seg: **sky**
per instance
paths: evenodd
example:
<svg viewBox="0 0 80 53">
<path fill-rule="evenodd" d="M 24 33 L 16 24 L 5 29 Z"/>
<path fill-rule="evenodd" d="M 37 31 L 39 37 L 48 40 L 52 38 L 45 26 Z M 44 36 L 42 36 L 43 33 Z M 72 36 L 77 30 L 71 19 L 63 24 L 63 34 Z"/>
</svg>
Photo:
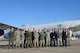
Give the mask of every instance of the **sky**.
<svg viewBox="0 0 80 53">
<path fill-rule="evenodd" d="M 22 25 L 23 24 L 37 25 L 41 24 L 45 24 L 55 22 L 62 21 L 60 22 L 68 20 L 74 20 L 80 17 L 80 0 L 0 0 L 0 23 L 8 24 L 9 25 L 18 27 Z"/>
</svg>

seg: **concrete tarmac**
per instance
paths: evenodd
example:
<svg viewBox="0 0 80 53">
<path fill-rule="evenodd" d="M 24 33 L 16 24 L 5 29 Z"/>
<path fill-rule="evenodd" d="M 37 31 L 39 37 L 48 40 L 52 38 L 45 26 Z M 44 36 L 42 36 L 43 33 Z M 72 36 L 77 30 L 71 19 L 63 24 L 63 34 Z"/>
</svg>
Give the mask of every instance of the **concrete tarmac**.
<svg viewBox="0 0 80 53">
<path fill-rule="evenodd" d="M 51 47 L 37 48 L 30 48 L 26 49 L 28 48 L 24 48 L 22 49 L 23 48 L 13 49 L 8 49 L 8 45 L 7 47 L 8 43 L 8 41 L 0 41 L 0 53 L 80 53 L 80 39 L 73 41 L 71 41 L 71 46 L 69 47 L 70 46 L 66 47 Z"/>
</svg>

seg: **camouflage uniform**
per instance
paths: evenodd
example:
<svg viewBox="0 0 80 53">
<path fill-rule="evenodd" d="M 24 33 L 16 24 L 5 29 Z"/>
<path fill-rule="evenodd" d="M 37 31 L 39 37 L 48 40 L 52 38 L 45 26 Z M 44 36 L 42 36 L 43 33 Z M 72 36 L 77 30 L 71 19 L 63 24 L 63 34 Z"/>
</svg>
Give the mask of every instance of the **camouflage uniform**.
<svg viewBox="0 0 80 53">
<path fill-rule="evenodd" d="M 37 43 L 37 48 L 39 46 L 39 42 L 38 37 L 39 39 L 39 33 L 38 32 L 34 32 L 34 44 L 35 48 Z"/>
<path fill-rule="evenodd" d="M 8 33 L 9 39 L 9 47 L 7 48 L 10 48 L 10 43 L 12 46 L 13 49 L 14 47 L 14 32 L 9 31 L 11 32 Z"/>
<path fill-rule="evenodd" d="M 24 35 L 25 31 L 21 31 L 21 39 L 22 49 L 24 46 Z"/>
<path fill-rule="evenodd" d="M 20 47 L 20 30 L 16 30 L 15 33 L 16 43 L 16 47 Z"/>
<path fill-rule="evenodd" d="M 29 44 L 31 48 L 32 46 L 32 33 L 31 32 L 27 32 L 27 45 L 29 48 Z"/>
<path fill-rule="evenodd" d="M 70 31 L 68 31 L 67 34 L 67 45 L 70 46 Z"/>
<path fill-rule="evenodd" d="M 50 46 L 50 32 L 46 32 L 46 46 Z"/>
<path fill-rule="evenodd" d="M 44 47 L 45 43 L 45 34 L 46 33 L 42 32 L 40 34 L 40 47 L 44 46 L 42 47 Z"/>
<path fill-rule="evenodd" d="M 58 32 L 58 47 L 59 45 L 62 46 L 62 32 Z"/>
</svg>

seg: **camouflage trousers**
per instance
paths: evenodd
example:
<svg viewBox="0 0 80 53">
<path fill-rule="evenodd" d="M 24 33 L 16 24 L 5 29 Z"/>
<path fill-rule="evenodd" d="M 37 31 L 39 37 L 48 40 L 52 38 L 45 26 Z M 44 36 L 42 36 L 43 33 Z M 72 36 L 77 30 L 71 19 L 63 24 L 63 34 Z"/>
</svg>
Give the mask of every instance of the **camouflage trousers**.
<svg viewBox="0 0 80 53">
<path fill-rule="evenodd" d="M 17 37 L 16 41 L 16 45 L 15 43 L 16 47 L 20 47 L 21 42 L 19 37 L 18 39 Z"/>
<path fill-rule="evenodd" d="M 13 49 L 14 47 L 14 38 L 9 38 L 9 44 L 8 48 L 10 48 L 11 45 Z"/>
<path fill-rule="evenodd" d="M 43 45 L 43 48 L 45 44 L 45 40 L 40 40 L 40 47 L 42 47 Z"/>
<path fill-rule="evenodd" d="M 29 38 L 27 40 L 27 47 L 30 47 L 28 46 L 32 47 L 33 45 L 32 44 L 32 40 L 33 39 Z"/>
<path fill-rule="evenodd" d="M 34 39 L 34 47 L 38 47 L 39 46 L 39 42 L 38 39 Z"/>
</svg>

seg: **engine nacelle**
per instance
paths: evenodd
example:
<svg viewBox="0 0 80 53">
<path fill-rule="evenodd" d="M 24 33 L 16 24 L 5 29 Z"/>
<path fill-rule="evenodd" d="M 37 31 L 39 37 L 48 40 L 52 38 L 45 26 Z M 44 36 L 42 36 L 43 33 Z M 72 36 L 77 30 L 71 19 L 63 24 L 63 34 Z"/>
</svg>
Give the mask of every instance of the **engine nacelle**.
<svg viewBox="0 0 80 53">
<path fill-rule="evenodd" d="M 2 36 L 4 34 L 4 30 L 0 29 L 0 36 Z"/>
</svg>

